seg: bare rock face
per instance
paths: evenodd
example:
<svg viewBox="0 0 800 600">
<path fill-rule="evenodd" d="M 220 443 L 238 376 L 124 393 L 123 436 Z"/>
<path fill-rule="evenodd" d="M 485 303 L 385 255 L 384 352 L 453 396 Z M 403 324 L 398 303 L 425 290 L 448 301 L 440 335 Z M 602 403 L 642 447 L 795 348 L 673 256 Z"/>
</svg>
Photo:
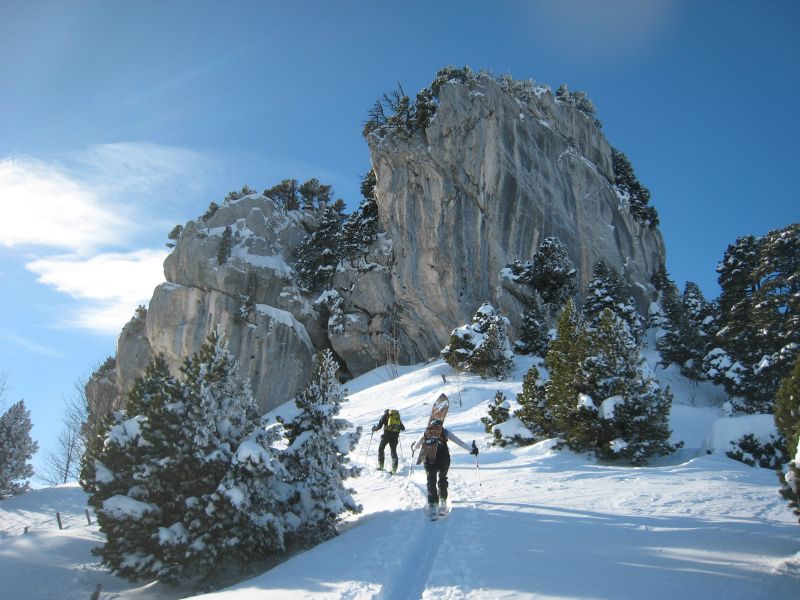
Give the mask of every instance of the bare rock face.
<svg viewBox="0 0 800 600">
<path fill-rule="evenodd" d="M 157 354 L 164 354 L 173 373 L 178 374 L 184 360 L 198 350 L 210 333 L 219 333 L 238 362 L 241 372 L 249 377 L 255 399 L 262 408 L 269 409 L 288 400 L 302 388 L 313 365 L 316 350 L 327 345 L 326 327 L 307 299 L 302 298 L 293 283 L 287 259 L 306 234 L 305 224 L 313 215 L 280 209 L 271 199 L 255 195 L 225 204 L 205 221 L 192 221 L 187 224 L 164 265 L 166 282 L 155 289 L 144 319 L 135 317 L 122 331 L 117 346 L 117 386 L 122 397 L 130 391 L 135 378 L 142 374 L 148 362 Z M 226 227 L 231 233 L 230 251 L 221 263 L 219 253 Z"/>
<path fill-rule="evenodd" d="M 454 326 L 468 321 L 483 301 L 490 301 L 518 325 L 521 306 L 517 298 L 499 279 L 500 270 L 515 259 L 530 260 L 544 237 L 558 236 L 577 269 L 580 290 L 588 283 L 594 265 L 601 260 L 622 273 L 634 285 L 641 302 L 651 293 L 650 276 L 664 261 L 664 245 L 659 231 L 636 223 L 614 189 L 610 147 L 593 119 L 569 103 L 557 101 L 548 90 L 532 102 L 523 103 L 489 78 L 480 78 L 475 86 L 452 81 L 440 87 L 438 111 L 428 127 L 408 135 L 391 132 L 385 135 L 371 134 L 368 139 L 377 182 L 376 197 L 382 222 L 395 247 L 392 281 L 397 304 L 403 307 L 402 326 L 418 357 L 432 356 L 442 348 Z"/>
<path fill-rule="evenodd" d="M 512 330 L 520 324 L 526 289 L 500 276 L 501 270 L 516 259 L 530 261 L 544 237 L 558 236 L 577 269 L 580 289 L 584 289 L 595 264 L 602 260 L 623 274 L 643 303 L 652 292 L 649 278 L 664 262 L 664 246 L 658 229 L 637 224 L 615 186 L 610 147 L 594 119 L 569 102 L 561 101 L 544 88 L 522 100 L 490 77 L 479 77 L 468 84 L 454 80 L 440 85 L 435 115 L 428 125 L 411 133 L 392 130 L 369 134 L 368 142 L 377 183 L 375 195 L 383 233 L 356 259 L 339 261 L 330 289 L 304 294 L 297 288 L 292 268 L 300 242 L 320 225 L 318 210 L 287 210 L 269 198 L 256 194 L 226 202 L 213 215 L 187 223 L 164 267 L 167 282 L 156 288 L 145 317 L 136 318 L 123 329 L 118 342 L 114 382 L 103 378 L 106 395 L 114 391 L 122 398 L 155 354 L 164 354 L 175 373 L 213 330 L 221 334 L 251 382 L 255 399 L 266 410 L 291 399 L 307 381 L 316 351 L 331 347 L 348 373 L 355 376 L 386 362 L 411 362 L 438 355 L 453 328 L 467 322 L 484 301 L 489 301 L 511 320 Z"/>
</svg>

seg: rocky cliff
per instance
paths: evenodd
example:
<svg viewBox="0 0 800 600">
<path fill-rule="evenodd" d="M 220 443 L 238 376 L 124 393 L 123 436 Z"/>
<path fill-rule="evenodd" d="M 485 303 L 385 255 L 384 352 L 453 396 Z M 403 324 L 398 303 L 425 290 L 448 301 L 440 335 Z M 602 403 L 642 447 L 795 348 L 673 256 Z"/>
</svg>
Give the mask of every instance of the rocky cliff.
<svg viewBox="0 0 800 600">
<path fill-rule="evenodd" d="M 557 235 L 569 252 L 582 289 L 600 259 L 623 274 L 642 303 L 651 295 L 650 276 L 664 261 L 663 242 L 657 228 L 636 222 L 615 183 L 610 147 L 594 118 L 575 103 L 558 98 L 545 88 L 527 87 L 524 96 L 509 89 L 508 83 L 482 75 L 470 79 L 440 80 L 430 102 L 433 116 L 406 130 L 381 127 L 366 135 L 377 180 L 375 193 L 382 233 L 355 258 L 339 261 L 330 289 L 301 293 L 292 270 L 300 241 L 318 228 L 323 207 L 293 211 L 267 197 L 256 194 L 225 203 L 212 216 L 187 223 L 164 265 L 167 282 L 155 290 L 145 317 L 138 317 L 126 326 L 118 341 L 116 361 L 117 384 L 121 398 L 154 353 L 164 353 L 176 371 L 183 359 L 196 350 L 211 330 L 220 330 L 251 381 L 255 397 L 264 409 L 290 399 L 304 383 L 317 350 L 331 346 L 351 376 L 392 360 L 410 362 L 438 355 L 453 328 L 467 321 L 482 302 L 491 301 L 517 326 L 523 309 L 514 283 L 500 277 L 500 271 L 514 259 L 530 260 L 543 238 Z M 223 261 L 218 258 L 226 235 L 230 237 L 230 249 Z"/>
</svg>

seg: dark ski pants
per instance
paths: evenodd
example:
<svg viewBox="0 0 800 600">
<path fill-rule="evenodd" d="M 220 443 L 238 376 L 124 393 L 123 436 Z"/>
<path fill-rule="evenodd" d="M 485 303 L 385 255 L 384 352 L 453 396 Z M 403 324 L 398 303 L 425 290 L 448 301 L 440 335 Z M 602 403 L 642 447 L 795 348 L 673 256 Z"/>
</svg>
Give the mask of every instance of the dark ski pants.
<svg viewBox="0 0 800 600">
<path fill-rule="evenodd" d="M 448 496 L 448 483 L 447 474 L 451 463 L 449 454 L 440 454 L 432 465 L 426 464 L 428 503 L 438 503 L 439 500 L 446 500 Z"/>
<path fill-rule="evenodd" d="M 399 433 L 386 432 L 382 435 L 378 449 L 378 460 L 380 465 L 384 465 L 385 455 L 385 448 L 387 444 L 389 445 L 392 459 L 392 465 L 395 469 L 398 464 L 397 446 L 399 439 Z"/>
</svg>

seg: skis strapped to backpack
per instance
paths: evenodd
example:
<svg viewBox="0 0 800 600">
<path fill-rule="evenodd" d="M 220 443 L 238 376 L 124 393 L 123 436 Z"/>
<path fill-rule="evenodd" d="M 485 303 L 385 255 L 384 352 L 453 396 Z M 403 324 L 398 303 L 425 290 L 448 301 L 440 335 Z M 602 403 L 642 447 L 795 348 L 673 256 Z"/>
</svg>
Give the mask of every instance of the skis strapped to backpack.
<svg viewBox="0 0 800 600">
<path fill-rule="evenodd" d="M 418 459 L 416 464 L 420 464 L 424 461 L 428 464 L 432 464 L 435 460 L 439 445 L 443 441 L 442 437 L 443 423 L 449 408 L 449 400 L 445 394 L 441 394 L 432 407 L 431 415 L 427 426 L 423 434 L 423 438 Z"/>
</svg>

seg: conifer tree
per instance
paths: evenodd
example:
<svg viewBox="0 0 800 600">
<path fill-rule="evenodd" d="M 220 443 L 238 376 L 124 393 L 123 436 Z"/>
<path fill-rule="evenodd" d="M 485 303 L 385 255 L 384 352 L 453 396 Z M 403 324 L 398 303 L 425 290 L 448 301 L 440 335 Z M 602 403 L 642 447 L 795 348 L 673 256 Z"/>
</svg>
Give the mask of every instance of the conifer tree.
<svg viewBox="0 0 800 600">
<path fill-rule="evenodd" d="M 522 391 L 517 396 L 517 401 L 520 407 L 514 414 L 536 437 L 543 438 L 558 437 L 551 410 L 547 400 L 545 384 L 540 378 L 540 372 L 534 364 L 523 379 Z"/>
<path fill-rule="evenodd" d="M 144 577 L 157 577 L 163 553 L 156 534 L 164 519 L 172 523 L 170 519 L 181 506 L 176 506 L 168 491 L 163 490 L 163 481 L 149 467 L 163 456 L 181 429 L 182 408 L 180 387 L 168 369 L 163 355 L 158 355 L 148 366 L 143 376 L 137 379 L 130 394 L 126 411 L 118 411 L 111 414 L 84 456 L 80 483 L 89 496 L 88 503 L 94 507 L 101 530 L 106 535 L 106 543 L 93 551 L 114 574 L 133 580 Z M 150 426 L 161 425 L 163 434 L 142 438 L 142 425 L 150 418 L 154 419 Z"/>
<path fill-rule="evenodd" d="M 496 323 L 492 323 L 487 328 L 483 342 L 474 350 L 470 363 L 470 369 L 484 378 L 492 377 L 501 380 L 505 378 L 513 365 L 510 353 L 508 340 L 506 335 Z"/>
<path fill-rule="evenodd" d="M 776 396 L 774 417 L 778 432 L 785 439 L 790 460 L 785 473 L 781 473 L 781 495 L 788 500 L 795 514 L 800 518 L 800 356 L 796 361 L 792 370 L 788 376 L 782 380 L 781 385 Z"/>
<path fill-rule="evenodd" d="M 299 187 L 297 179 L 284 179 L 278 184 L 264 191 L 263 195 L 268 197 L 280 203 L 287 210 L 297 210 L 300 208 L 299 193 Z"/>
<path fill-rule="evenodd" d="M 343 223 L 341 236 L 340 253 L 343 258 L 352 258 L 365 251 L 377 238 L 379 224 L 378 209 L 374 196 L 374 191 L 377 183 L 374 172 L 372 169 L 362 178 L 361 191 L 364 198 L 357 211 L 350 215 Z"/>
<path fill-rule="evenodd" d="M 589 432 L 596 435 L 595 448 L 598 456 L 604 458 L 624 458 L 637 465 L 646 464 L 648 458 L 654 454 L 670 454 L 676 447 L 669 444 L 670 432 L 668 428 L 668 419 L 671 406 L 671 397 L 668 392 L 663 392 L 658 386 L 643 370 L 639 353 L 640 348 L 622 321 L 607 308 L 602 314 L 597 326 L 592 333 L 592 355 L 585 362 L 587 377 L 587 393 L 600 402 L 597 426 Z"/>
<path fill-rule="evenodd" d="M 294 400 L 299 412 L 292 420 L 285 423 L 288 446 L 284 453 L 284 463 L 296 492 L 291 508 L 297 523 L 294 535 L 307 542 L 321 541 L 336 535 L 335 525 L 345 512 L 360 512 L 361 507 L 353 497 L 353 491 L 345 487 L 344 480 L 359 475 L 359 468 L 351 464 L 348 454 L 355 448 L 361 433 L 360 427 L 352 431 L 350 422 L 337 417 L 344 399 L 338 381 L 338 366 L 330 351 L 326 350 L 318 355 L 315 369 L 310 381 Z"/>
<path fill-rule="evenodd" d="M 719 299 L 719 329 L 715 341 L 717 346 L 706 357 L 706 363 L 714 380 L 725 385 L 728 393 L 745 399 L 744 405 L 737 408 L 745 412 L 770 412 L 781 380 L 789 373 L 796 356 L 800 353 L 800 224 L 794 224 L 784 229 L 771 231 L 765 237 L 744 236 L 728 247 L 717 269 L 721 291 Z"/>
<path fill-rule="evenodd" d="M 507 334 L 508 319 L 500 315 L 492 305 L 486 302 L 476 311 L 471 324 L 460 327 L 451 332 L 450 342 L 441 352 L 443 359 L 455 369 L 473 371 L 485 378 L 490 377 L 501 379 L 505 377 L 513 365 L 513 356 Z"/>
<path fill-rule="evenodd" d="M 210 575 L 229 560 L 254 560 L 283 548 L 283 503 L 288 495 L 282 489 L 284 474 L 270 445 L 277 435 L 258 429 L 257 413 L 249 389 L 248 380 L 239 378 L 238 365 L 215 333 L 182 366 L 184 381 L 178 381 L 170 374 L 163 357 L 157 357 L 134 386 L 124 412 L 113 414 L 108 431 L 94 442 L 85 458 L 81 482 L 98 514 L 98 520 L 108 542 L 96 551 L 114 573 L 130 579 L 155 578 L 165 582 L 177 582 Z"/>
<path fill-rule="evenodd" d="M 604 309 L 609 309 L 621 319 L 637 342 L 642 338 L 642 320 L 635 306 L 635 301 L 631 296 L 625 297 L 624 286 L 618 274 L 601 261 L 594 266 L 592 279 L 587 286 L 583 310 L 584 319 L 589 327 L 593 328 Z"/>
<path fill-rule="evenodd" d="M 294 267 L 298 286 L 303 292 L 311 292 L 320 288 L 328 288 L 332 281 L 336 266 L 338 262 L 340 235 L 341 216 L 336 210 L 329 206 L 323 206 L 319 212 L 319 220 L 317 229 L 305 237 L 298 247 L 296 262 Z"/>
<path fill-rule="evenodd" d="M 519 337 L 515 342 L 514 347 L 515 351 L 521 354 L 532 354 L 542 357 L 546 355 L 549 342 L 549 332 L 543 303 L 538 292 L 533 289 L 528 305 L 524 310 Z"/>
<path fill-rule="evenodd" d="M 612 148 L 612 163 L 615 176 L 615 186 L 622 197 L 627 197 L 631 215 L 638 222 L 648 227 L 656 227 L 659 222 L 658 214 L 655 208 L 649 205 L 650 191 L 640 183 L 634 173 L 633 168 L 625 154 L 618 150 Z"/>
<path fill-rule="evenodd" d="M 32 427 L 30 412 L 25 406 L 24 400 L 20 400 L 9 407 L 0 417 L 0 500 L 10 496 L 21 494 L 28 491 L 30 487 L 28 478 L 33 476 L 34 472 L 33 466 L 29 462 L 38 449 L 38 444 L 32 440 L 30 434 Z"/>
<path fill-rule="evenodd" d="M 548 410 L 552 418 L 552 434 L 566 438 L 573 427 L 579 396 L 585 390 L 586 376 L 582 364 L 589 354 L 589 342 L 585 326 L 572 300 L 568 299 L 563 312 L 558 322 L 556 338 L 551 342 L 545 362 L 550 378 L 545 387 Z"/>
<path fill-rule="evenodd" d="M 233 239 L 232 230 L 229 224 L 225 226 L 223 232 L 217 254 L 217 262 L 220 266 L 227 261 L 231 254 Z"/>
<path fill-rule="evenodd" d="M 492 433 L 492 428 L 497 424 L 505 422 L 510 418 L 510 406 L 503 393 L 498 390 L 493 401 L 488 405 L 487 416 L 481 418 L 486 433 Z"/>
<path fill-rule="evenodd" d="M 577 287 L 577 280 L 576 271 L 564 247 L 557 237 L 548 237 L 543 240 L 531 262 L 530 271 L 528 276 L 533 286 L 540 294 L 544 304 L 556 308 L 563 306 L 565 302 L 575 294 Z"/>
</svg>

